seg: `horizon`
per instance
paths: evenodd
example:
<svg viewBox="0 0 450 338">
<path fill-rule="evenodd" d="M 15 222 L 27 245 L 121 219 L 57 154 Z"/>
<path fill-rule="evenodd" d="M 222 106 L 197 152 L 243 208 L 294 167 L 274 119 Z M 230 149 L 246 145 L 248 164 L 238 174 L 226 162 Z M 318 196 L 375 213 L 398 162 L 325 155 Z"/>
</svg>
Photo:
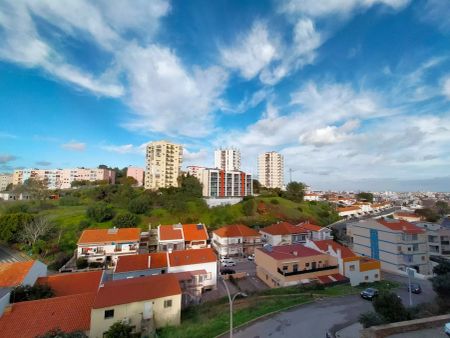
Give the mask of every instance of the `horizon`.
<svg viewBox="0 0 450 338">
<path fill-rule="evenodd" d="M 333 0 L 323 7 L 313 0 L 277 2 L 201 1 L 190 4 L 179 1 L 125 2 L 84 1 L 68 3 L 6 0 L 0 4 L 0 79 L 0 172 L 11 172 L 17 168 L 49 168 L 94 167 L 103 164 L 113 167 L 144 166 L 146 143 L 166 139 L 184 145 L 183 170 L 189 165 L 212 167 L 215 149 L 232 147 L 241 150 L 242 170 L 256 175 L 257 155 L 267 151 L 279 151 L 285 158 L 285 184 L 289 183 L 288 169 L 292 169 L 292 180 L 306 183 L 315 190 L 398 192 L 450 192 L 450 136 L 450 34 L 449 3 L 436 1 L 380 0 L 366 2 Z M 84 12 L 84 19 L 73 15 Z"/>
</svg>

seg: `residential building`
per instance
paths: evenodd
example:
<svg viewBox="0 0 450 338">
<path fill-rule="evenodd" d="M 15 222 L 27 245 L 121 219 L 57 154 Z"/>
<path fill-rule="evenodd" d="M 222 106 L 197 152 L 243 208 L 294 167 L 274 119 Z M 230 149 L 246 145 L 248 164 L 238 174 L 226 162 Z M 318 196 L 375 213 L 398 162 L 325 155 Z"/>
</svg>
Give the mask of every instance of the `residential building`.
<svg viewBox="0 0 450 338">
<path fill-rule="evenodd" d="M 202 192 L 204 197 L 222 198 L 229 197 L 245 197 L 243 196 L 253 195 L 252 175 L 241 171 L 226 171 L 215 168 L 208 168 L 195 166 L 193 167 L 188 167 L 188 172 L 199 180 L 203 188 Z"/>
<path fill-rule="evenodd" d="M 8 185 L 12 183 L 13 181 L 13 175 L 11 174 L 0 174 L 0 192 L 5 191 Z"/>
<path fill-rule="evenodd" d="M 28 193 L 23 193 L 11 192 L 7 191 L 9 192 L 0 192 L 0 200 L 9 201 L 20 200 L 31 200 L 33 196 Z"/>
<path fill-rule="evenodd" d="M 254 254 L 255 248 L 260 247 L 262 245 L 260 232 L 241 224 L 235 224 L 222 227 L 212 232 L 212 244 L 217 253 L 221 256 L 246 256 Z"/>
<path fill-rule="evenodd" d="M 15 170 L 13 176 L 13 185 L 23 184 L 26 180 L 31 179 L 45 181 L 48 189 L 66 189 L 70 188 L 73 181 L 88 181 L 92 182 L 99 181 L 105 181 L 111 184 L 115 184 L 115 172 L 109 169 L 89 168 L 71 168 L 69 169 L 27 169 Z"/>
<path fill-rule="evenodd" d="M 284 159 L 282 155 L 276 152 L 272 151 L 259 155 L 258 160 L 258 179 L 260 183 L 263 187 L 270 188 L 275 188 L 284 189 Z"/>
<path fill-rule="evenodd" d="M 337 211 L 339 216 L 342 217 L 347 218 L 354 217 L 358 216 L 362 214 L 362 211 L 360 207 L 358 206 L 347 206 L 345 207 L 339 207 L 335 210 Z"/>
<path fill-rule="evenodd" d="M 319 240 L 326 239 L 332 239 L 331 229 L 313 224 L 308 221 L 294 225 L 287 222 L 279 222 L 266 227 L 260 230 L 263 242 L 274 246 L 281 245 L 288 245 L 298 243 L 305 243 L 307 239 Z"/>
<path fill-rule="evenodd" d="M 450 227 L 446 227 L 436 223 L 424 222 L 415 222 L 414 224 L 419 227 L 425 230 L 428 240 L 428 250 L 430 256 L 443 256 L 450 257 Z"/>
<path fill-rule="evenodd" d="M 135 179 L 137 183 L 136 185 L 140 187 L 141 186 L 143 186 L 144 182 L 144 169 L 142 168 L 135 167 L 129 166 L 127 169 L 127 177 L 131 177 Z"/>
<path fill-rule="evenodd" d="M 337 258 L 339 267 L 339 273 L 349 279 L 352 286 L 358 285 L 362 283 L 369 283 L 379 281 L 381 274 L 380 272 L 381 266 L 380 262 L 374 259 L 357 255 L 350 249 L 332 240 L 322 240 L 314 241 L 308 240 L 304 245 L 308 247 Z"/>
<path fill-rule="evenodd" d="M 309 239 L 314 240 L 328 240 L 333 239 L 332 233 L 331 229 L 327 227 L 323 227 L 313 224 L 308 221 L 307 222 L 303 222 L 298 225 L 299 226 L 303 227 L 305 229 L 309 232 Z"/>
<path fill-rule="evenodd" d="M 205 249 L 176 251 L 172 252 L 163 252 L 120 257 L 117 264 L 114 269 L 113 278 L 115 280 L 162 274 L 174 274 L 179 281 L 183 296 L 182 306 L 198 303 L 203 292 L 216 287 L 217 269 L 217 258 L 212 249 L 209 248 Z M 183 257 L 182 261 L 179 257 Z"/>
<path fill-rule="evenodd" d="M 111 229 L 88 229 L 83 231 L 77 243 L 77 258 L 85 258 L 90 262 L 105 262 L 114 265 L 120 255 L 134 255 L 138 253 L 141 229 L 137 228 L 113 228 Z"/>
<path fill-rule="evenodd" d="M 291 244 L 293 245 L 275 246 L 266 246 L 255 250 L 256 273 L 259 278 L 270 287 L 280 287 L 317 282 L 326 284 L 335 282 L 346 281 L 345 277 L 339 274 L 339 270 L 338 263 L 336 258 L 300 244 Z"/>
<path fill-rule="evenodd" d="M 214 154 L 215 158 L 215 167 L 224 171 L 240 171 L 241 167 L 241 155 L 239 150 L 235 149 L 217 149 Z"/>
<path fill-rule="evenodd" d="M 205 224 L 182 224 L 169 225 L 158 225 L 158 251 L 164 251 L 205 248 L 209 247 L 208 243 L 209 237 Z"/>
<path fill-rule="evenodd" d="M 102 281 L 103 275 L 103 270 L 99 270 L 95 271 L 91 271 L 56 274 L 44 277 L 40 277 L 36 280 L 36 284 L 41 285 L 46 285 L 50 286 L 54 293 L 54 297 L 59 297 L 79 294 L 92 293 L 96 293 Z"/>
<path fill-rule="evenodd" d="M 394 272 L 405 271 L 407 267 L 414 268 L 418 273 L 426 275 L 431 274 L 431 266 L 429 260 L 429 256 L 427 236 L 425 230 L 413 224 L 403 220 L 388 219 L 379 218 L 381 219 L 371 219 L 347 224 L 347 234 L 351 237 L 353 245 L 353 251 L 359 255 L 373 258 L 381 262 L 381 269 Z"/>
<path fill-rule="evenodd" d="M 180 176 L 183 151 L 181 145 L 165 141 L 156 141 L 148 144 L 146 150 L 145 188 L 147 189 L 156 190 L 160 188 L 177 187 L 178 185 L 178 177 Z"/>
<path fill-rule="evenodd" d="M 408 222 L 418 222 L 424 220 L 423 216 L 417 214 L 412 212 L 408 212 L 398 211 L 393 214 L 393 218 L 395 219 L 404 220 Z"/>
<path fill-rule="evenodd" d="M 304 196 L 304 200 L 307 201 L 321 201 L 322 199 L 322 195 L 317 193 L 305 193 Z"/>
<path fill-rule="evenodd" d="M 181 312 L 181 290 L 177 278 L 170 274 L 159 275 L 104 282 L 100 287 L 94 302 L 91 314 L 90 329 L 89 337 L 94 338 L 102 338 L 109 327 L 118 321 L 132 326 L 135 333 L 141 333 L 141 336 L 148 336 L 154 332 L 154 330 L 165 326 L 172 326 L 180 324 Z"/>
</svg>

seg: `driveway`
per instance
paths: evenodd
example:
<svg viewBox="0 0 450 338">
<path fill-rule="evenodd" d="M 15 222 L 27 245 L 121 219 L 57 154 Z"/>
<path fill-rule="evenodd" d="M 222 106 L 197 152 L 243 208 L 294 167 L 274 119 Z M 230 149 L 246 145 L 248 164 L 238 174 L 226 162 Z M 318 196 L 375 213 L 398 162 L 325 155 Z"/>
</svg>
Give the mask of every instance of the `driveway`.
<svg viewBox="0 0 450 338">
<path fill-rule="evenodd" d="M 234 336 L 242 338 L 284 337 L 301 338 L 318 338 L 325 337 L 327 330 L 334 331 L 347 326 L 357 321 L 360 313 L 368 311 L 372 309 L 371 302 L 362 299 L 356 295 L 335 298 L 327 298 L 290 310 L 281 312 L 273 316 L 256 322 L 249 326 L 236 330 Z"/>
</svg>

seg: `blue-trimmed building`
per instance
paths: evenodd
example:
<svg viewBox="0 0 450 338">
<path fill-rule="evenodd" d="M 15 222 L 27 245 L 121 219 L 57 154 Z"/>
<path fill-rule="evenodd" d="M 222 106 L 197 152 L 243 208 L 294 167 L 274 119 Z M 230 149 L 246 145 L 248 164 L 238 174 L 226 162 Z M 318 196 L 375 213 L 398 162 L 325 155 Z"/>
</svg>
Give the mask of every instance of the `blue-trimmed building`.
<svg viewBox="0 0 450 338">
<path fill-rule="evenodd" d="M 371 219 L 349 224 L 347 229 L 347 233 L 351 238 L 353 242 L 353 251 L 358 254 L 376 259 L 380 261 L 382 270 L 395 272 L 402 271 L 406 271 L 407 267 L 414 268 L 418 273 L 426 275 L 431 274 L 431 265 L 429 259 L 429 251 L 426 231 L 415 225 L 404 220 L 386 219 Z"/>
</svg>

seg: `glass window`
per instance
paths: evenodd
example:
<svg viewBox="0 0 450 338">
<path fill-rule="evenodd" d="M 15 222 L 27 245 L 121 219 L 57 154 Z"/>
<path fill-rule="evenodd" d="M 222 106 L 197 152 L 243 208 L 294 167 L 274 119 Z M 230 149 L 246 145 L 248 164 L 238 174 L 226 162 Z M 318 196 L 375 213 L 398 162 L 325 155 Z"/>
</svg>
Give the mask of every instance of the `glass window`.
<svg viewBox="0 0 450 338">
<path fill-rule="evenodd" d="M 365 279 L 367 281 L 369 279 L 368 276 L 365 276 L 364 280 Z"/>
<path fill-rule="evenodd" d="M 164 308 L 172 307 L 172 301 L 170 298 L 169 300 L 165 300 L 164 303 Z"/>
<path fill-rule="evenodd" d="M 104 314 L 104 318 L 106 319 L 115 317 L 114 316 L 114 309 L 109 309 L 111 310 L 105 310 Z"/>
<path fill-rule="evenodd" d="M 350 271 L 355 271 L 355 265 L 350 265 L 349 268 Z"/>
</svg>

